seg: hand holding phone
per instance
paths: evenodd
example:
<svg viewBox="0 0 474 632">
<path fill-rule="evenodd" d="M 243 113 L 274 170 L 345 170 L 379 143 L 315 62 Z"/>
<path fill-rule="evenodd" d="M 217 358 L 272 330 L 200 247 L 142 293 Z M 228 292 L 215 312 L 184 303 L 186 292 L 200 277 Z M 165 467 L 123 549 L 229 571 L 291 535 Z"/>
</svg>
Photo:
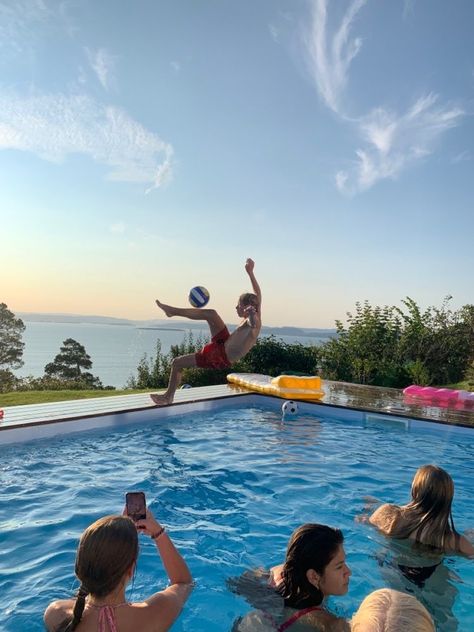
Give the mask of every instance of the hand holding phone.
<svg viewBox="0 0 474 632">
<path fill-rule="evenodd" d="M 126 495 L 126 512 L 129 517 L 136 522 L 139 520 L 142 520 L 146 518 L 146 505 L 145 494 L 142 492 L 127 492 Z"/>
</svg>

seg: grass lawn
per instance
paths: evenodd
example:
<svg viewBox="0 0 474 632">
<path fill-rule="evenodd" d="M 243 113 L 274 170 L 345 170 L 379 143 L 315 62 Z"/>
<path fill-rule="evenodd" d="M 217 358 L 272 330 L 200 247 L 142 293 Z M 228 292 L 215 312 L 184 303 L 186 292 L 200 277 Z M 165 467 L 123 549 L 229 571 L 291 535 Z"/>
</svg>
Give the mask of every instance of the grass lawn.
<svg viewBox="0 0 474 632">
<path fill-rule="evenodd" d="M 63 401 L 126 395 L 146 393 L 153 389 L 141 390 L 107 390 L 103 391 L 97 390 L 69 390 L 47 391 L 19 391 L 2 394 L 0 394 L 0 407 L 54 402 Z"/>
<path fill-rule="evenodd" d="M 128 390 L 83 390 L 35 391 L 19 391 L 2 394 L 0 394 L 0 407 L 54 402 L 104 397 L 145 393 L 151 392 L 154 389 L 136 390 L 126 389 Z M 466 381 L 453 384 L 443 385 L 446 388 L 465 390 L 470 390 Z M 165 389 L 157 389 L 158 392 Z"/>
<path fill-rule="evenodd" d="M 444 388 L 448 388 L 458 390 L 465 390 L 469 391 L 471 390 L 468 385 L 468 381 L 462 381 L 457 383 L 445 385 Z"/>
</svg>

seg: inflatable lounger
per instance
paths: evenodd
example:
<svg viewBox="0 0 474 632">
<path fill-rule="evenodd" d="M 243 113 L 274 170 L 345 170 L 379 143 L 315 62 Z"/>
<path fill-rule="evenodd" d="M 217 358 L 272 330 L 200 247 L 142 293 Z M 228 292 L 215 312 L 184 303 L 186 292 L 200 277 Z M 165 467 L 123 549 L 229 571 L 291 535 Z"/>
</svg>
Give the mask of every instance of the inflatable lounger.
<svg viewBox="0 0 474 632">
<path fill-rule="evenodd" d="M 244 373 L 232 373 L 227 375 L 228 381 L 244 387 L 250 390 L 287 399 L 295 399 L 312 400 L 319 399 L 325 394 L 321 387 L 321 378 L 317 376 L 301 376 L 283 375 L 273 378 L 267 375 Z"/>
<path fill-rule="evenodd" d="M 474 404 L 474 392 L 444 388 L 438 388 L 429 386 L 425 387 L 417 385 L 413 385 L 406 387 L 403 391 L 404 395 L 409 397 L 418 398 L 435 402 L 437 401 L 444 402 L 451 402 L 462 403 L 465 405 Z"/>
</svg>

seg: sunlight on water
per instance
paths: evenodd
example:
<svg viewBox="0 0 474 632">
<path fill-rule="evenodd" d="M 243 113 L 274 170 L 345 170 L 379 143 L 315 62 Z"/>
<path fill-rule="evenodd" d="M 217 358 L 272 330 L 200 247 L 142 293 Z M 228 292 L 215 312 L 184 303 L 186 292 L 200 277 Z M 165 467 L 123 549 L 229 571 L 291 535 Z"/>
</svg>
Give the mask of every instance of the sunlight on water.
<svg viewBox="0 0 474 632">
<path fill-rule="evenodd" d="M 460 531 L 473 527 L 472 500 L 472 462 L 474 455 L 474 438 L 447 439 L 445 434 L 418 434 L 396 427 L 366 426 L 302 416 L 283 422 L 278 413 L 252 408 L 188 416 L 113 433 L 98 432 L 46 442 L 38 442 L 2 449 L 0 523 L 2 544 L 0 555 L 0 618 L 5 632 L 42 631 L 42 612 L 51 599 L 68 597 L 76 585 L 73 573 L 75 548 L 82 529 L 100 516 L 121 511 L 126 490 L 143 490 L 153 511 L 166 526 L 188 562 L 198 585 L 173 630 L 220 631 L 230 630 L 235 619 L 250 609 L 244 599 L 227 591 L 226 580 L 256 566 L 268 566 L 282 561 L 289 534 L 302 522 L 320 522 L 340 527 L 345 535 L 348 561 L 353 573 L 348 595 L 332 601 L 331 606 L 338 614 L 350 616 L 367 593 L 379 587 L 390 586 L 412 592 L 429 608 L 443 632 L 468 632 L 474 628 L 474 575 L 472 561 L 457 557 L 446 558 L 421 590 L 402 576 L 396 564 L 407 556 L 367 525 L 354 522 L 354 517 L 363 511 L 365 496 L 401 503 L 407 501 L 412 477 L 418 466 L 431 461 L 450 471 L 455 481 L 454 522 Z M 137 574 L 129 598 L 139 600 L 167 583 L 150 539 L 143 538 Z"/>
</svg>

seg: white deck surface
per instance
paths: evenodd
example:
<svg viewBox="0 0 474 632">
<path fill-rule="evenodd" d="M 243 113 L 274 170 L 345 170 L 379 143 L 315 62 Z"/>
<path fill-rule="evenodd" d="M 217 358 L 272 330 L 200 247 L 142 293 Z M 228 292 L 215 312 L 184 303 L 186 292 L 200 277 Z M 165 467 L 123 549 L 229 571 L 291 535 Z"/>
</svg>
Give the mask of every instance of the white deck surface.
<svg viewBox="0 0 474 632">
<path fill-rule="evenodd" d="M 75 419 L 122 412 L 153 409 L 158 410 L 146 392 L 142 394 L 126 395 L 38 404 L 3 407 L 4 415 L 0 422 L 0 431 L 8 428 L 40 423 Z M 187 403 L 240 395 L 249 394 L 248 390 L 225 384 L 221 385 L 177 390 L 174 402 L 172 406 Z"/>
</svg>

